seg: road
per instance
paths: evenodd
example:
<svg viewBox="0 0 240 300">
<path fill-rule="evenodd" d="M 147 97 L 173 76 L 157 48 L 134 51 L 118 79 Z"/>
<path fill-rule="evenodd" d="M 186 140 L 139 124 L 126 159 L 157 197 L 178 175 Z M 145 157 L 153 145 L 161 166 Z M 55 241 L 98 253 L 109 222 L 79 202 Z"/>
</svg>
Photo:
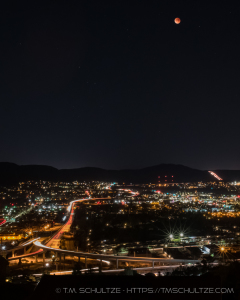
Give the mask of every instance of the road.
<svg viewBox="0 0 240 300">
<path fill-rule="evenodd" d="M 160 258 L 139 257 L 121 256 L 116 256 L 110 255 L 98 254 L 83 252 L 64 250 L 59 248 L 62 235 L 66 232 L 69 232 L 73 219 L 74 211 L 74 206 L 76 202 L 80 203 L 79 202 L 95 200 L 102 200 L 107 198 L 89 198 L 85 199 L 80 199 L 71 201 L 69 206 L 67 210 L 70 214 L 68 219 L 64 226 L 52 237 L 50 239 L 45 245 L 38 241 L 34 241 L 34 245 L 40 249 L 35 252 L 8 259 L 10 261 L 16 259 L 27 257 L 39 254 L 43 252 L 43 250 L 48 251 L 52 251 L 59 254 L 69 255 L 73 256 L 89 258 L 94 259 L 112 261 L 117 261 L 117 269 L 118 267 L 118 261 L 143 261 L 152 263 L 153 267 L 155 262 L 171 264 L 195 264 L 201 262 L 198 260 L 186 260 L 182 259 Z"/>
<path fill-rule="evenodd" d="M 136 268 L 132 268 L 132 270 L 136 270 L 137 272 L 142 274 L 151 273 L 155 273 L 155 275 L 157 275 L 159 271 L 161 273 L 164 272 L 171 272 L 175 269 L 179 267 L 181 265 L 172 265 L 170 266 L 155 266 L 154 268 L 150 267 Z M 126 270 L 124 269 L 112 269 L 110 270 L 103 270 L 100 272 L 107 274 L 117 274 Z M 51 275 L 71 275 L 73 271 L 74 270 L 70 270 L 68 271 L 64 271 L 50 272 Z M 99 268 L 97 267 L 95 267 L 91 269 L 94 273 L 99 273 Z M 87 272 L 90 270 L 88 269 L 81 269 L 81 272 Z M 32 274 L 35 276 L 42 276 L 42 272 L 40 275 L 40 273 L 38 274 Z"/>
<path fill-rule="evenodd" d="M 14 252 L 18 250 L 22 249 L 36 241 L 40 239 L 39 237 L 37 238 L 33 238 L 18 245 L 17 247 L 10 249 L 5 250 L 5 252 L 11 252 L 15 251 Z"/>
<path fill-rule="evenodd" d="M 74 212 L 74 205 L 76 202 L 80 202 L 92 200 L 97 200 L 102 199 L 104 198 L 95 198 L 91 199 L 82 199 L 76 200 L 71 202 L 68 208 L 68 210 L 70 213 L 69 219 L 59 232 L 45 245 L 44 245 L 39 242 L 38 241 L 34 242 L 35 246 L 45 250 L 49 250 L 57 252 L 60 254 L 79 256 L 83 256 L 88 258 L 104 260 L 112 260 L 117 261 L 115 260 L 130 261 L 146 261 L 150 262 L 154 264 L 154 262 L 169 263 L 194 263 L 201 262 L 198 260 L 189 260 L 162 258 L 153 258 L 139 257 L 119 256 L 107 255 L 90 253 L 73 251 L 59 249 L 60 240 L 62 236 L 65 232 L 69 232 L 71 224 L 72 224 Z"/>
</svg>

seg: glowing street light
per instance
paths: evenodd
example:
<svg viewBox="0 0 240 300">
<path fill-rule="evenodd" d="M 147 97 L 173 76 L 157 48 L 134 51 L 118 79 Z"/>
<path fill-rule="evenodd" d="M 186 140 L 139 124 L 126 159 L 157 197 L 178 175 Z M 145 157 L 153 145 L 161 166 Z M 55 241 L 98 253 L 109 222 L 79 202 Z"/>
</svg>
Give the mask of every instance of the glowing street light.
<svg viewBox="0 0 240 300">
<path fill-rule="evenodd" d="M 173 235 L 171 234 L 169 235 L 170 239 L 173 239 Z"/>
<path fill-rule="evenodd" d="M 183 233 L 180 233 L 180 236 L 183 237 Z"/>
</svg>

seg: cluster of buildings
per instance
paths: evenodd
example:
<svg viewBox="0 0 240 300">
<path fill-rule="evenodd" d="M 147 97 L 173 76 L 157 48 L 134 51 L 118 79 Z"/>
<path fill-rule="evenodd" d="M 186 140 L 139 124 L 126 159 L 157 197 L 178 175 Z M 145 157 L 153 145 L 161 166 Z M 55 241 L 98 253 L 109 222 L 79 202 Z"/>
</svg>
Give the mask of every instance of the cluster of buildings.
<svg viewBox="0 0 240 300">
<path fill-rule="evenodd" d="M 72 199 L 76 199 L 85 197 L 89 194 L 85 191 L 89 191 L 100 197 L 106 194 L 112 194 L 111 190 L 108 191 L 109 187 L 109 183 L 99 182 L 92 182 L 88 183 L 84 182 L 60 182 L 38 181 L 39 182 L 31 181 L 21 182 L 18 185 L 9 187 L 0 187 L 0 205 L 7 201 L 12 201 L 13 203 L 20 199 L 22 199 L 26 204 L 28 200 L 35 201 L 56 201 L 60 200 L 62 201 Z"/>
<path fill-rule="evenodd" d="M 236 182 L 227 183 L 222 181 L 204 183 L 200 182 L 194 183 L 175 183 L 167 182 L 152 184 L 119 185 L 115 183 L 99 182 L 55 182 L 41 181 L 37 182 L 29 181 L 21 182 L 16 186 L 0 188 L 0 238 L 2 245 L 13 247 L 12 242 L 17 243 L 34 236 L 47 236 L 53 231 L 57 224 L 63 224 L 67 217 L 67 208 L 71 200 L 82 198 L 105 198 L 92 202 L 86 201 L 87 212 L 86 219 L 93 219 L 100 220 L 108 214 L 109 219 L 114 215 L 139 215 L 149 213 L 147 222 L 139 222 L 139 228 L 154 230 L 155 217 L 159 216 L 173 220 L 178 219 L 181 214 L 195 213 L 202 214 L 206 220 L 213 221 L 211 233 L 207 236 L 183 236 L 179 239 L 174 238 L 174 231 L 168 241 L 161 239 L 154 239 L 144 242 L 134 242 L 121 245 L 104 239 L 101 244 L 95 247 L 95 252 L 113 255 L 118 254 L 118 250 L 126 255 L 154 255 L 158 257 L 171 257 L 176 258 L 181 257 L 202 259 L 206 256 L 212 255 L 214 249 L 219 252 L 220 247 L 224 247 L 224 252 L 232 253 L 233 249 L 236 257 L 238 250 L 238 246 L 240 242 L 240 223 L 235 222 L 240 216 L 240 185 Z M 106 226 L 113 228 L 115 226 L 127 230 L 134 227 L 129 221 L 122 224 L 112 225 L 110 221 Z M 111 211 L 104 209 L 117 203 L 116 209 Z M 230 219 L 232 221 L 222 224 L 221 220 Z"/>
</svg>

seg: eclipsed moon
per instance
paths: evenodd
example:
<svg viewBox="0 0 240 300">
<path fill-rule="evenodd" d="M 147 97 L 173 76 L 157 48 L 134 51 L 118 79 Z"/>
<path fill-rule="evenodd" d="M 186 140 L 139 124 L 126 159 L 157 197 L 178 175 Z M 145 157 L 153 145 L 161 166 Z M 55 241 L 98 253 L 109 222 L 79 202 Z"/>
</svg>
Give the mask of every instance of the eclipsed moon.
<svg viewBox="0 0 240 300">
<path fill-rule="evenodd" d="M 181 21 L 180 18 L 175 18 L 174 21 L 176 24 L 180 24 Z"/>
</svg>

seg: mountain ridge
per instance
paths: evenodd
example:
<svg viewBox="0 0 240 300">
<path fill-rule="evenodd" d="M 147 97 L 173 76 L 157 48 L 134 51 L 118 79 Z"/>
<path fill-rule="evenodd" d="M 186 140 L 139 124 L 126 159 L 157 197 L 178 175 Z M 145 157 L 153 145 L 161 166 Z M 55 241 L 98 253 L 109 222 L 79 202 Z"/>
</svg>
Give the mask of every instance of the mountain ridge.
<svg viewBox="0 0 240 300">
<path fill-rule="evenodd" d="M 0 162 L 0 185 L 9 184 L 15 184 L 21 181 L 33 180 L 54 181 L 67 181 L 71 182 L 76 180 L 81 181 L 101 181 L 133 183 L 153 183 L 178 182 L 215 181 L 214 177 L 207 171 L 200 170 L 192 168 L 179 164 L 159 164 L 155 166 L 134 169 L 110 170 L 101 168 L 91 167 L 86 167 L 70 169 L 58 169 L 54 167 L 45 165 L 20 165 L 9 162 Z M 217 174 L 225 180 L 227 180 L 223 170 Z M 234 175 L 235 177 L 240 179 L 240 171 L 236 171 Z M 232 173 L 228 171 L 228 178 L 232 177 Z"/>
</svg>

